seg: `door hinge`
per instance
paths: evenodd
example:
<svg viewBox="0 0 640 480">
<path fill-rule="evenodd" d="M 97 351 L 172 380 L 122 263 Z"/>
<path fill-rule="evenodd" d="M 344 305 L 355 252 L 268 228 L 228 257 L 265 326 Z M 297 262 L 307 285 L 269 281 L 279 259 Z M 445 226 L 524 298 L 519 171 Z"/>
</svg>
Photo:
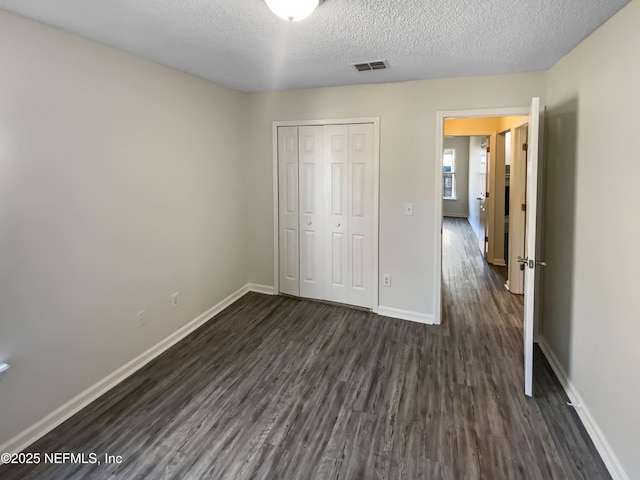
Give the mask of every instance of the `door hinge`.
<svg viewBox="0 0 640 480">
<path fill-rule="evenodd" d="M 526 204 L 521 204 L 521 210 L 524 212 L 526 212 Z"/>
<path fill-rule="evenodd" d="M 486 194 L 485 198 L 489 198 L 490 194 L 490 192 L 486 192 Z"/>
<path fill-rule="evenodd" d="M 489 241 L 489 237 L 487 236 L 485 236 L 485 242 L 488 242 Z"/>
<path fill-rule="evenodd" d="M 490 153 L 490 147 L 488 147 L 490 146 L 486 147 L 486 153 Z"/>
<path fill-rule="evenodd" d="M 522 146 L 522 150 L 524 151 L 528 151 L 528 144 L 526 143 L 525 142 Z"/>
</svg>

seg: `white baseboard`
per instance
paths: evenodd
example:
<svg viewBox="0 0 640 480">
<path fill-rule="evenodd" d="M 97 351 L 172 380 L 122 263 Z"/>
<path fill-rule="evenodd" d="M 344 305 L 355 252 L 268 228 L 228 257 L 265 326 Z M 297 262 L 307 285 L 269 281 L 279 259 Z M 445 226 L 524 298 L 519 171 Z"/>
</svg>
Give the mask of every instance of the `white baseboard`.
<svg viewBox="0 0 640 480">
<path fill-rule="evenodd" d="M 389 307 L 379 306 L 378 309 L 378 315 L 394 318 L 432 325 L 435 323 L 433 315 L 430 315 L 416 312 L 397 309 Z"/>
<path fill-rule="evenodd" d="M 39 439 L 134 373 L 194 331 L 250 291 L 262 293 L 273 292 L 273 288 L 261 285 L 247 284 L 233 293 L 211 308 L 143 353 L 79 394 L 39 421 L 0 446 L 0 452 L 18 453 Z"/>
<path fill-rule="evenodd" d="M 583 399 L 559 362 L 557 358 L 543 337 L 540 337 L 538 343 L 539 346 L 564 389 L 572 404 L 576 405 L 575 410 L 583 424 L 607 468 L 613 480 L 631 480 L 623 468 L 609 443 L 590 412 Z"/>
<path fill-rule="evenodd" d="M 248 291 L 264 294 L 269 295 L 275 295 L 274 288 L 273 286 L 262 285 L 260 284 L 249 283 L 247 286 Z"/>
<path fill-rule="evenodd" d="M 443 213 L 443 217 L 458 218 L 462 218 L 466 219 L 468 218 L 468 214 L 447 213 Z"/>
<path fill-rule="evenodd" d="M 472 230 L 476 236 L 480 239 L 485 236 L 483 235 L 485 234 L 480 234 L 476 229 L 470 219 L 470 217 L 467 217 L 467 220 L 472 229 Z"/>
</svg>

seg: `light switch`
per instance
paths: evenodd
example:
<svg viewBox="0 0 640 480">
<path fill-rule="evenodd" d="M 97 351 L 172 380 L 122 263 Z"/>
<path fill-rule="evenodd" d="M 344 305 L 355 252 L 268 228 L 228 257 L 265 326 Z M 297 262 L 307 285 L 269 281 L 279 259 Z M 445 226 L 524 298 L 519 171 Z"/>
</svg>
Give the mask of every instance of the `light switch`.
<svg viewBox="0 0 640 480">
<path fill-rule="evenodd" d="M 405 203 L 404 210 L 404 214 L 407 216 L 411 216 L 413 215 L 414 205 L 413 203 Z"/>
</svg>

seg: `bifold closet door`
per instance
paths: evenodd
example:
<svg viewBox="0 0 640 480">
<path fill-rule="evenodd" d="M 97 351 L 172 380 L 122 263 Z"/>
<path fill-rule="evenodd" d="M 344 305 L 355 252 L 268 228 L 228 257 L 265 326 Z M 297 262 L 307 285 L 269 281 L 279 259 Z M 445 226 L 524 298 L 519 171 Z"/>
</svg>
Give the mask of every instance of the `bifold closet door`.
<svg viewBox="0 0 640 480">
<path fill-rule="evenodd" d="M 299 265 L 299 209 L 298 186 L 299 165 L 298 150 L 299 146 L 298 133 L 298 127 L 278 127 L 278 182 L 279 246 L 279 288 L 280 292 L 296 296 L 300 296 Z"/>
<path fill-rule="evenodd" d="M 374 150 L 372 124 L 349 125 L 278 127 L 279 276 L 280 292 L 308 298 L 322 299 L 369 308 L 373 308 L 373 273 L 374 213 Z"/>
<path fill-rule="evenodd" d="M 325 299 L 345 304 L 349 303 L 349 274 L 348 241 L 349 227 L 348 223 L 349 193 L 349 127 L 344 125 L 325 126 L 325 201 L 327 205 L 325 219 Z"/>
<path fill-rule="evenodd" d="M 323 265 L 324 261 L 323 215 L 324 207 L 324 179 L 323 175 L 324 165 L 324 126 L 300 126 L 299 131 L 299 174 L 300 244 L 300 296 L 308 298 L 324 299 Z"/>
<path fill-rule="evenodd" d="M 373 163 L 373 124 L 325 126 L 325 201 L 327 205 L 325 235 L 325 299 L 367 308 L 373 308 L 373 244 L 374 210 Z"/>
<path fill-rule="evenodd" d="M 373 292 L 374 284 L 373 271 L 374 207 L 374 177 L 373 173 L 374 163 L 374 129 L 373 124 L 348 125 L 349 137 L 349 235 L 348 250 L 349 266 L 349 304 L 373 309 Z"/>
</svg>

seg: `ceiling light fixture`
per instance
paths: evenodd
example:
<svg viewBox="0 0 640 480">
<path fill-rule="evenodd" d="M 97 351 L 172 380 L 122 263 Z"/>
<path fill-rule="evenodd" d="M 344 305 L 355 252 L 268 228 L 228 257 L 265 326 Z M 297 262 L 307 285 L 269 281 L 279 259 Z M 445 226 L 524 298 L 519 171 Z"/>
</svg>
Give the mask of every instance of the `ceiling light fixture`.
<svg viewBox="0 0 640 480">
<path fill-rule="evenodd" d="M 320 2 L 320 0 L 265 0 L 266 4 L 274 14 L 288 21 L 299 21 L 308 17 L 316 9 Z"/>
</svg>

